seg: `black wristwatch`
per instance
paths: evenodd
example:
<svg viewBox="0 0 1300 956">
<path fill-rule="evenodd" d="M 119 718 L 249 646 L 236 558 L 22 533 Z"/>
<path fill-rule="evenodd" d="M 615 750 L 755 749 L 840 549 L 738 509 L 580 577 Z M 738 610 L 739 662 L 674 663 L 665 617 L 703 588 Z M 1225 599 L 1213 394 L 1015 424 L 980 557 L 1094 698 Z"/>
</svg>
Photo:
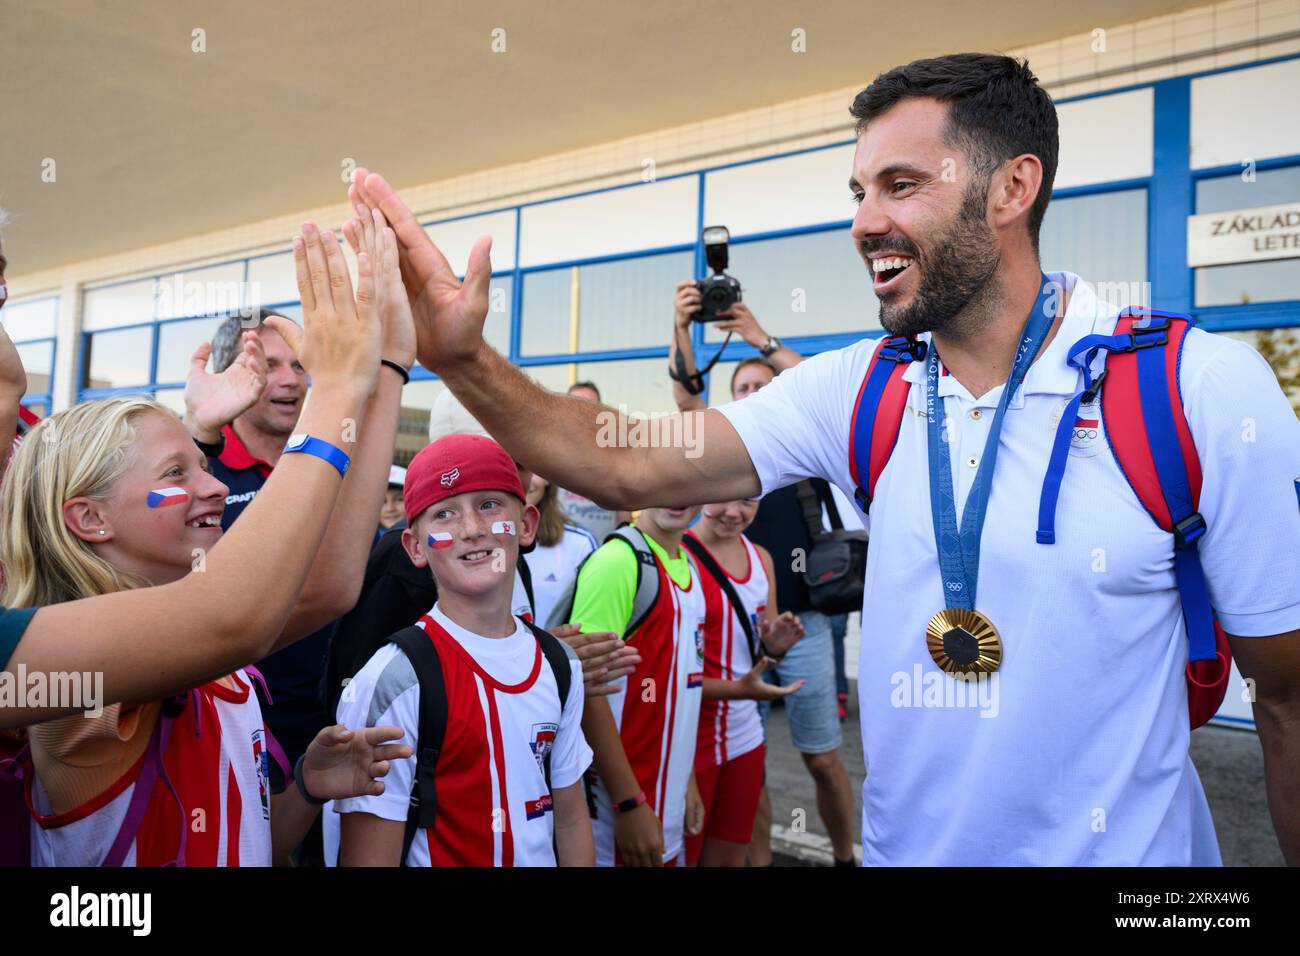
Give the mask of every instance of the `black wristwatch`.
<svg viewBox="0 0 1300 956">
<path fill-rule="evenodd" d="M 760 354 L 765 358 L 769 357 L 782 348 L 781 340 L 775 336 L 769 335 L 766 342 L 759 350 Z"/>
<path fill-rule="evenodd" d="M 328 802 L 328 800 L 316 798 L 307 791 L 303 776 L 303 765 L 305 760 L 306 754 L 302 754 L 299 758 L 294 767 L 294 773 L 293 773 L 295 784 L 300 794 L 307 803 L 312 806 L 320 806 Z"/>
</svg>

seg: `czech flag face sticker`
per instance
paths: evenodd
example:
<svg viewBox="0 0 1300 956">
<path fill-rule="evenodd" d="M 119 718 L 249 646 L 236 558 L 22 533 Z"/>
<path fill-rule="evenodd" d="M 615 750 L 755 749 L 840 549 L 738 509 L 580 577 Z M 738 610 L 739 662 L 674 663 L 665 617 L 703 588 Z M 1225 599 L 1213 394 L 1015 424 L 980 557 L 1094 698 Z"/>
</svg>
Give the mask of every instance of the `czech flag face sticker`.
<svg viewBox="0 0 1300 956">
<path fill-rule="evenodd" d="M 491 533 L 497 534 L 517 535 L 515 522 L 507 520 L 495 521 L 491 526 Z"/>
<path fill-rule="evenodd" d="M 452 546 L 454 542 L 453 535 L 448 532 L 430 532 L 427 537 L 428 546 L 432 549 L 438 550 L 448 548 Z"/>
<path fill-rule="evenodd" d="M 179 487 L 168 487 L 149 491 L 147 497 L 147 505 L 152 509 L 168 507 L 185 504 L 189 499 L 188 493 Z"/>
</svg>

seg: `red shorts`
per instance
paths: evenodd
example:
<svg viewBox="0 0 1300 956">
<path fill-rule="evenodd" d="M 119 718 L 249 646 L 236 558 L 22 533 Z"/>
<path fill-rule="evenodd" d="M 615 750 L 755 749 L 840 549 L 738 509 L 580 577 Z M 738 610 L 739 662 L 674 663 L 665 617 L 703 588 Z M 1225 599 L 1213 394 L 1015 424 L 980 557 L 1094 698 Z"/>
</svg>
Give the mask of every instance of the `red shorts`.
<svg viewBox="0 0 1300 956">
<path fill-rule="evenodd" d="M 687 865 L 696 866 L 706 837 L 746 845 L 751 842 L 755 819 L 763 784 L 765 760 L 765 746 L 760 746 L 720 765 L 704 766 L 697 764 L 695 771 L 696 782 L 704 808 L 704 827 L 699 837 L 686 836 Z"/>
</svg>

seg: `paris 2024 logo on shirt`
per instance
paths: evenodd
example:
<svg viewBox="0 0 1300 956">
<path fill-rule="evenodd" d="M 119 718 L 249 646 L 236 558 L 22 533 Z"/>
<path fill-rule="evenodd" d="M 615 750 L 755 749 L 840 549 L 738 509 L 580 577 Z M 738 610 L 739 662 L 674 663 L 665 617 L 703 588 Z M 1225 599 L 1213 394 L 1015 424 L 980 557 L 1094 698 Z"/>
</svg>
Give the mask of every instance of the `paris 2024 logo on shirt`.
<svg viewBox="0 0 1300 956">
<path fill-rule="evenodd" d="M 553 746 L 558 729 L 558 724 L 553 722 L 533 723 L 531 730 L 531 748 L 539 769 L 545 774 L 545 761 Z"/>
</svg>

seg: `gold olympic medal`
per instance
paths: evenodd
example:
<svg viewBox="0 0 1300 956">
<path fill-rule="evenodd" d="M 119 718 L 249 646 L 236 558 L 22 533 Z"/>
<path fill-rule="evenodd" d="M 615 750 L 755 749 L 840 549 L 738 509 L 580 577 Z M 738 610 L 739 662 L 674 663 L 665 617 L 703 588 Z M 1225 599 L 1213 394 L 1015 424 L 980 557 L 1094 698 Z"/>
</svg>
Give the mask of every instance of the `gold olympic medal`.
<svg viewBox="0 0 1300 956">
<path fill-rule="evenodd" d="M 1003 655 L 1003 645 L 998 631 L 989 619 L 980 612 L 957 608 L 946 608 L 933 616 L 927 625 L 926 634 L 927 647 L 933 659 L 942 670 L 950 675 L 992 673 L 1000 667 Z"/>
</svg>

